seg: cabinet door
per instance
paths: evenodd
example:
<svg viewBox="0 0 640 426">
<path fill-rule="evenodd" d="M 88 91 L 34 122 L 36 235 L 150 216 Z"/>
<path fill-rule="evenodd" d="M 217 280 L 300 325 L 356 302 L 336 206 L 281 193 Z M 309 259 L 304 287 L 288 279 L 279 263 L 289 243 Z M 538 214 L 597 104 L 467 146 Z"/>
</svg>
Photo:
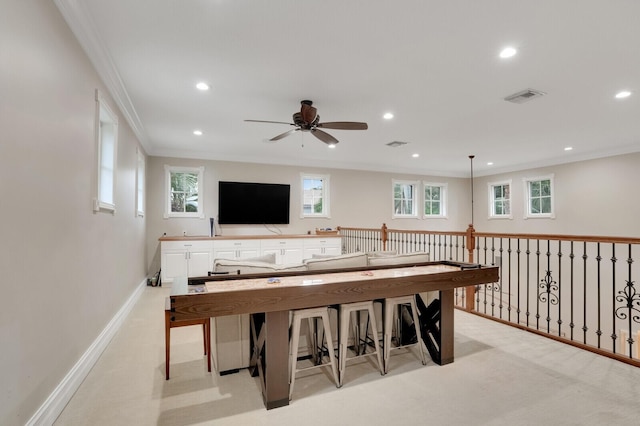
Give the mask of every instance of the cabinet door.
<svg viewBox="0 0 640 426">
<path fill-rule="evenodd" d="M 229 249 L 214 249 L 214 259 L 236 259 L 236 250 L 231 248 L 227 248 Z"/>
<path fill-rule="evenodd" d="M 230 259 L 232 260 L 259 256 L 260 250 L 260 240 L 224 240 L 214 242 L 214 259 Z"/>
<path fill-rule="evenodd" d="M 284 250 L 277 248 L 267 248 L 269 249 L 264 249 L 261 251 L 261 255 L 269 255 L 274 254 L 276 259 L 275 262 L 276 264 L 280 264 L 282 259 L 282 251 Z"/>
<path fill-rule="evenodd" d="M 290 239 L 284 238 L 282 239 L 266 239 L 262 241 L 262 250 L 261 252 L 263 255 L 268 254 L 275 253 L 276 257 L 276 264 L 283 264 L 300 263 L 303 259 L 303 243 L 302 239 Z"/>
<path fill-rule="evenodd" d="M 303 259 L 303 251 L 302 247 L 292 247 L 284 249 L 283 248 L 283 252 L 281 260 L 279 263 L 286 264 L 301 263 Z"/>
<path fill-rule="evenodd" d="M 338 255 L 342 254 L 341 242 L 341 238 L 337 237 L 330 237 L 326 238 L 310 238 L 305 240 L 304 247 L 304 258 L 306 259 L 311 258 L 314 254 L 323 255 Z"/>
<path fill-rule="evenodd" d="M 238 254 L 237 258 L 239 259 L 243 259 L 257 257 L 259 256 L 260 252 L 259 248 L 243 248 L 238 250 Z"/>
<path fill-rule="evenodd" d="M 323 248 L 325 249 L 324 250 L 323 254 L 337 256 L 342 254 L 342 251 L 340 246 L 327 246 Z"/>
<path fill-rule="evenodd" d="M 213 261 L 212 256 L 210 251 L 193 251 L 188 253 L 188 277 L 201 276 L 206 276 L 210 270 L 212 272 L 213 265 Z"/>
<path fill-rule="evenodd" d="M 176 277 L 186 277 L 188 272 L 187 265 L 187 251 L 168 251 L 162 253 L 162 280 L 166 282 L 171 282 Z"/>
</svg>

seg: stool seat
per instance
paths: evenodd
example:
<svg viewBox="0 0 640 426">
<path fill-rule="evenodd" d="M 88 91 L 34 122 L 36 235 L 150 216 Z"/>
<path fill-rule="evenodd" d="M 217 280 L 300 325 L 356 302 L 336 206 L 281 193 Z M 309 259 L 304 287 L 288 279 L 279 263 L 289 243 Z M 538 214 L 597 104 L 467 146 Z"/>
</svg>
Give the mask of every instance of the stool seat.
<svg viewBox="0 0 640 426">
<path fill-rule="evenodd" d="M 339 350 L 339 382 L 342 387 L 344 380 L 347 360 L 365 356 L 376 355 L 379 370 L 382 375 L 385 375 L 384 366 L 381 357 L 381 351 L 378 336 L 378 332 L 374 310 L 373 300 L 346 304 L 342 304 L 338 306 L 339 318 L 339 328 L 338 332 Z M 359 314 L 365 310 L 368 314 L 367 322 L 371 324 L 373 338 L 368 338 L 368 327 L 365 328 L 365 335 L 363 340 L 360 335 L 360 323 Z M 349 326 L 351 323 L 351 317 L 355 312 L 357 319 L 353 324 L 354 347 L 356 355 L 352 357 L 347 357 L 348 342 L 349 336 Z M 367 353 L 370 341 L 374 343 L 374 351 Z M 360 353 L 360 343 L 364 343 L 364 348 L 362 353 Z"/>
<path fill-rule="evenodd" d="M 324 367 L 328 364 L 322 364 L 322 352 L 316 361 L 317 365 L 298 369 L 297 366 L 298 348 L 301 323 L 303 319 L 309 319 L 309 327 L 315 327 L 314 319 L 321 318 L 322 320 L 328 353 L 329 362 L 336 387 L 340 386 L 335 360 L 335 354 L 331 332 L 328 306 L 311 308 L 292 311 L 292 322 L 290 334 L 289 353 L 290 374 L 289 375 L 289 399 L 292 400 L 295 378 L 297 372 L 304 371 L 313 368 Z"/>
<path fill-rule="evenodd" d="M 419 349 L 421 362 L 424 366 L 427 363 L 425 351 L 420 334 L 420 325 L 417 310 L 415 295 L 410 295 L 384 299 L 384 365 L 385 373 L 388 373 L 391 347 L 391 343 L 393 330 L 393 321 L 396 316 L 396 307 L 399 305 L 410 305 L 417 335 L 417 343 L 408 345 L 401 345 L 399 341 L 397 348 L 417 345 Z M 395 334 L 398 335 L 398 329 Z"/>
</svg>

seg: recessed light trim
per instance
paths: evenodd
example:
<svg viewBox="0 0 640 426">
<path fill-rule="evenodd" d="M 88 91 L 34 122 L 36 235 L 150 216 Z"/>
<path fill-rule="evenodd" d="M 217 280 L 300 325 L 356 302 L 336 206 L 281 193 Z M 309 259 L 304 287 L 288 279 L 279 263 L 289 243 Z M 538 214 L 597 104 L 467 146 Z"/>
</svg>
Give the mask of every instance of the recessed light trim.
<svg viewBox="0 0 640 426">
<path fill-rule="evenodd" d="M 500 52 L 499 56 L 504 59 L 512 57 L 516 55 L 518 50 L 513 47 L 509 46 L 507 47 L 506 47 Z"/>
<path fill-rule="evenodd" d="M 196 88 L 199 90 L 204 91 L 206 91 L 210 89 L 210 87 L 207 83 L 203 82 L 200 82 L 196 84 Z"/>
<path fill-rule="evenodd" d="M 199 136 L 203 135 L 203 132 L 200 130 L 194 130 L 193 133 L 194 135 Z"/>
<path fill-rule="evenodd" d="M 629 97 L 631 94 L 631 92 L 626 90 L 624 90 L 619 92 L 615 95 L 616 100 L 617 99 L 623 99 Z"/>
</svg>

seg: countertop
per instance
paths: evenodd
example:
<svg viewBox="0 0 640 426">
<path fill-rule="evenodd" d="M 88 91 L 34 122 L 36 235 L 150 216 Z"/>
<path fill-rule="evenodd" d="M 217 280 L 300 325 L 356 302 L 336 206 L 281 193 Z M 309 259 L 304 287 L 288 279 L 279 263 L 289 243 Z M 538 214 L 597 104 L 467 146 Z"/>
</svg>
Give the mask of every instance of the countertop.
<svg viewBox="0 0 640 426">
<path fill-rule="evenodd" d="M 272 235 L 242 235 L 216 236 L 212 237 L 208 236 L 164 236 L 159 238 L 159 241 L 186 241 L 227 240 L 239 240 L 262 239 L 285 239 L 308 238 L 323 238 L 342 237 L 338 234 L 274 234 Z"/>
</svg>

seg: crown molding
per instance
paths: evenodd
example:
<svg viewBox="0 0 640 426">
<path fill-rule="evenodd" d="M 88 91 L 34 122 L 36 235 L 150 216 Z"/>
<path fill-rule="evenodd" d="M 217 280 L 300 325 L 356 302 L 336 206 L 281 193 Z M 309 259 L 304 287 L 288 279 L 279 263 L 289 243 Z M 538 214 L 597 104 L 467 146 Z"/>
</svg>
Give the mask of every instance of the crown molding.
<svg viewBox="0 0 640 426">
<path fill-rule="evenodd" d="M 88 57 L 134 133 L 145 150 L 149 153 L 149 147 L 146 132 L 124 85 L 116 66 L 98 32 L 91 16 L 83 1 L 77 0 L 54 0 L 55 4 Z"/>
</svg>

